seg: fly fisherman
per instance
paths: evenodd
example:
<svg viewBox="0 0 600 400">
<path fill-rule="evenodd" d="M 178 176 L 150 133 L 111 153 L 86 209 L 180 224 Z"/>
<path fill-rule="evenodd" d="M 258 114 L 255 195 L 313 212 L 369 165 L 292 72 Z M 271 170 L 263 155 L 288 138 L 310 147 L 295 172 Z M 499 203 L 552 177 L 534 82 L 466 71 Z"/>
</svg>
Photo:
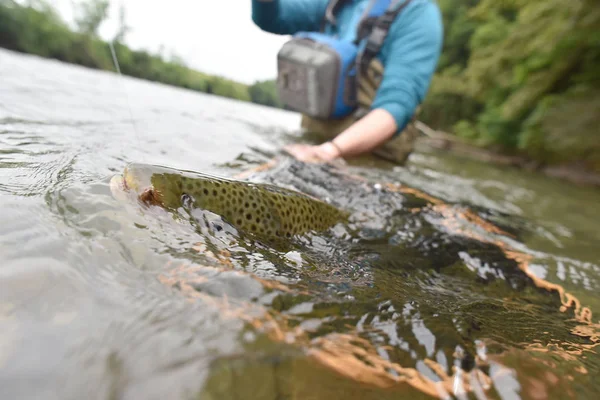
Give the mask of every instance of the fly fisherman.
<svg viewBox="0 0 600 400">
<path fill-rule="evenodd" d="M 288 152 L 301 161 L 329 161 L 339 157 L 349 157 L 371 152 L 390 161 L 403 164 L 412 152 L 417 133 L 414 123 L 418 108 L 426 95 L 440 55 L 443 41 L 443 27 L 439 8 L 434 0 L 252 0 L 252 18 L 256 25 L 266 32 L 293 36 L 278 53 L 278 76 L 277 81 L 280 98 L 287 107 L 302 114 L 302 128 L 325 136 L 330 140 L 320 145 L 295 144 L 285 147 Z"/>
</svg>

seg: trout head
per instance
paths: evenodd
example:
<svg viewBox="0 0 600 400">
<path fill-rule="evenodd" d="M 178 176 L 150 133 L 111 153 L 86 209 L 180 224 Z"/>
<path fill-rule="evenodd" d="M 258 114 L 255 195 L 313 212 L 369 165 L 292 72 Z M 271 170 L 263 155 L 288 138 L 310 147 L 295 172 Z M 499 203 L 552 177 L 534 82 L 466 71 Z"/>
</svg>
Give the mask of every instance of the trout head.
<svg viewBox="0 0 600 400">
<path fill-rule="evenodd" d="M 151 165 L 132 163 L 125 168 L 122 175 L 118 175 L 112 178 L 111 183 L 111 188 L 115 196 L 122 197 L 123 193 L 129 196 L 134 196 L 141 202 L 146 205 L 153 205 L 173 210 L 183 205 L 185 199 L 182 182 L 182 173 L 165 167 Z"/>
<path fill-rule="evenodd" d="M 233 189 L 239 185 L 238 183 L 222 178 L 200 173 L 174 169 L 166 167 L 146 164 L 132 163 L 125 168 L 122 175 L 114 177 L 111 183 L 111 188 L 126 192 L 130 196 L 134 196 L 141 202 L 147 205 L 159 206 L 171 210 L 175 210 L 183 206 L 192 206 L 218 213 L 222 213 L 229 197 L 234 193 Z"/>
</svg>

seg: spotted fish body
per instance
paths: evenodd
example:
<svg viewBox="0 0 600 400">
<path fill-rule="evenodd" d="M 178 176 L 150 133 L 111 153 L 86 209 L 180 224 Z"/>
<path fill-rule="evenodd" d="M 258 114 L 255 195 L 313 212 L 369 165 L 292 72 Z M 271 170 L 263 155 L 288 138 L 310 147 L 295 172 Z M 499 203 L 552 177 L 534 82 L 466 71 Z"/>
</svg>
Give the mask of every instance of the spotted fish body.
<svg viewBox="0 0 600 400">
<path fill-rule="evenodd" d="M 142 201 L 173 210 L 186 206 L 210 211 L 221 216 L 228 222 L 242 231 L 249 232 L 264 238 L 282 238 L 313 231 L 323 231 L 343 220 L 347 214 L 320 200 L 299 192 L 267 184 L 260 184 L 243 181 L 239 181 L 188 171 L 184 171 L 158 166 L 142 164 L 129 164 L 125 170 L 121 179 L 123 188 L 134 191 Z"/>
</svg>

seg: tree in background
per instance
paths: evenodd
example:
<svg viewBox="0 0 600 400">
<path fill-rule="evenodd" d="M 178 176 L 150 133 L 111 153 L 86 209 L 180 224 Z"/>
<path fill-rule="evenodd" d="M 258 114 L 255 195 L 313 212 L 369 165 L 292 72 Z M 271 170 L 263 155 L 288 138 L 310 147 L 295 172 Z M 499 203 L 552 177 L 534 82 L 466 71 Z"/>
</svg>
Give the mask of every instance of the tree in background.
<svg viewBox="0 0 600 400">
<path fill-rule="evenodd" d="M 75 4 L 74 3 L 75 11 L 75 23 L 79 32 L 94 36 L 98 36 L 98 32 L 100 25 L 107 19 L 110 5 L 109 0 L 88 0 L 86 1 L 81 1 Z"/>
<path fill-rule="evenodd" d="M 119 23 L 117 32 L 113 38 L 113 42 L 124 43 L 126 35 L 131 31 L 131 27 L 127 25 L 126 20 L 126 9 L 122 3 L 119 8 Z"/>
<path fill-rule="evenodd" d="M 469 16 L 469 10 L 478 4 L 480 0 L 437 0 L 442 13 L 444 30 L 444 40 L 443 47 L 436 73 L 434 77 L 427 97 L 423 105 L 423 110 L 420 118 L 437 129 L 452 131 L 455 124 L 464 118 L 468 118 L 481 111 L 481 104 L 468 95 L 462 77 L 471 55 L 470 39 L 479 24 Z"/>
<path fill-rule="evenodd" d="M 496 148 L 504 152 L 525 154 L 543 163 L 577 162 L 600 172 L 600 85 L 600 8 L 595 0 L 507 0 L 501 1 L 487 0 L 464 2 L 453 0 L 439 0 L 445 19 L 446 39 L 443 56 L 424 107 L 424 120 L 439 129 L 450 130 L 476 144 Z"/>
</svg>

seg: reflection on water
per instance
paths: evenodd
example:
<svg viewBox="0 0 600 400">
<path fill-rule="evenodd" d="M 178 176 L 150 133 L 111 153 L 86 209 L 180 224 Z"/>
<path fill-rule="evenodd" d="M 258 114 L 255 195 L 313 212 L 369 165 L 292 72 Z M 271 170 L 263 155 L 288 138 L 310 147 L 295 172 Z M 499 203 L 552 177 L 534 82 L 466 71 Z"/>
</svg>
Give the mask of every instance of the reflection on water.
<svg viewBox="0 0 600 400">
<path fill-rule="evenodd" d="M 599 391 L 600 356 L 598 218 L 594 210 L 600 193 L 516 171 L 499 169 L 438 154 L 415 154 L 406 168 L 377 165 L 366 159 L 347 167 L 308 166 L 284 159 L 266 164 L 285 141 L 297 140 L 297 115 L 47 61 L 0 51 L 0 241 L 0 387 L 5 398 L 119 398 L 394 399 L 406 396 L 417 398 L 597 398 Z M 218 231 L 157 209 L 116 201 L 109 189 L 109 178 L 133 160 L 275 184 L 305 192 L 351 212 L 349 220 L 326 232 L 298 237 L 284 251 L 251 241 L 234 230 Z M 131 105 L 137 129 L 131 126 L 127 102 Z"/>
</svg>

